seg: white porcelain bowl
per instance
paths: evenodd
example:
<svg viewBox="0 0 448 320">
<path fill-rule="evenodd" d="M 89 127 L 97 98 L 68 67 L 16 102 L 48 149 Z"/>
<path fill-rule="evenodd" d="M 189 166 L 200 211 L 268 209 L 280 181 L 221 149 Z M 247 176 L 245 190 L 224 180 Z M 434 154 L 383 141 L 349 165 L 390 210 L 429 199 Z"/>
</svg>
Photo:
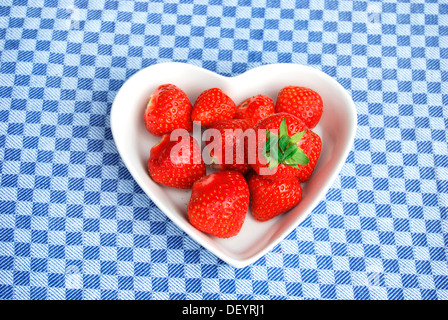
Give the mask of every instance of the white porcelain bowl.
<svg viewBox="0 0 448 320">
<path fill-rule="evenodd" d="M 294 64 L 275 64 L 262 66 L 248 71 L 236 77 L 225 77 L 204 69 L 189 64 L 179 63 L 164 63 L 148 67 L 133 75 L 122 87 L 117 94 L 111 110 L 111 129 L 119 152 L 130 173 L 148 196 L 168 217 L 197 242 L 227 263 L 238 268 L 251 264 L 269 251 L 290 233 L 305 219 L 324 196 L 343 166 L 353 143 L 356 129 L 357 119 L 356 108 L 350 96 L 340 84 L 325 73 L 310 67 Z M 258 94 L 268 95 L 275 101 L 279 90 L 287 85 L 305 86 L 317 91 L 323 99 L 324 109 L 323 115 L 317 127 L 313 129 L 322 139 L 322 152 L 314 173 L 310 180 L 303 184 L 303 198 L 299 205 L 286 213 L 266 222 L 258 222 L 248 213 L 242 229 L 237 236 L 227 239 L 216 238 L 195 229 L 187 219 L 187 206 L 192 190 L 180 190 L 162 186 L 154 182 L 150 177 L 147 170 L 147 163 L 151 147 L 161 139 L 146 132 L 143 117 L 147 99 L 160 84 L 174 83 L 188 94 L 192 104 L 201 92 L 212 87 L 219 87 L 238 104 L 249 97 Z"/>
</svg>

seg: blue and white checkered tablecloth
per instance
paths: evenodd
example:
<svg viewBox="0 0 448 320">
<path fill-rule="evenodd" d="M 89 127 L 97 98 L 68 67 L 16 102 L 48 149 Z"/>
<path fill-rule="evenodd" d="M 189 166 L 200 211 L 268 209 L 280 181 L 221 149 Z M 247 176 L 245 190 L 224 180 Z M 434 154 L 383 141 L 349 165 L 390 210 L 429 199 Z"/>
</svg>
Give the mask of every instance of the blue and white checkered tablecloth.
<svg viewBox="0 0 448 320">
<path fill-rule="evenodd" d="M 191 0 L 171 1 L 149 0 L 2 0 L 0 4 L 0 299 L 448 299 L 448 5 L 447 1 L 299 0 Z M 112 138 L 109 117 L 112 102 L 121 85 L 132 75 L 144 67 L 167 61 L 187 62 L 227 76 L 234 76 L 261 65 L 281 62 L 311 65 L 337 79 L 353 97 L 358 111 L 358 128 L 354 145 L 340 174 L 326 195 L 309 217 L 270 252 L 248 267 L 237 269 L 228 265 L 196 243 L 163 214 L 140 189 L 123 164 Z"/>
</svg>

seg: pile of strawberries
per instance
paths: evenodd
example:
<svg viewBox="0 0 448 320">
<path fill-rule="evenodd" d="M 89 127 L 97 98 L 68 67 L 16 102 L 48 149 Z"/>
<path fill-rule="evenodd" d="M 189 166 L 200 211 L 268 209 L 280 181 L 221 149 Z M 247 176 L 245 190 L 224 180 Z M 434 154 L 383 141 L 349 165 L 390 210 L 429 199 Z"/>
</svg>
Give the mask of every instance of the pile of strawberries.
<svg viewBox="0 0 448 320">
<path fill-rule="evenodd" d="M 193 105 L 184 91 L 172 84 L 159 85 L 149 99 L 144 115 L 145 128 L 152 134 L 161 137 L 161 141 L 151 149 L 148 165 L 149 174 L 154 181 L 162 185 L 174 188 L 192 189 L 191 196 L 187 209 L 188 220 L 195 228 L 217 237 L 224 238 L 235 236 L 240 232 L 249 208 L 254 218 L 259 221 L 266 221 L 286 212 L 298 205 L 302 197 L 302 183 L 310 179 L 320 155 L 322 145 L 321 138 L 312 130 L 320 120 L 323 110 L 322 99 L 318 93 L 306 87 L 288 86 L 280 90 L 275 103 L 270 97 L 260 94 L 249 98 L 238 105 L 218 87 L 206 90 L 199 95 Z M 189 135 L 173 139 L 172 133 L 180 129 L 187 133 L 193 131 L 193 123 L 198 123 L 203 129 L 211 128 L 219 131 L 222 136 L 220 140 L 222 152 L 216 153 L 211 149 L 204 154 L 210 158 L 212 165 L 217 171 L 207 176 L 203 150 L 198 141 Z M 242 132 L 254 130 L 256 139 L 252 141 L 256 151 L 256 157 L 250 161 L 248 151 L 243 156 L 235 151 L 235 144 L 243 145 L 245 151 L 250 148 L 247 136 L 234 134 L 238 129 Z M 207 148 L 214 140 L 206 138 Z M 228 156 L 233 156 L 229 164 Z"/>
</svg>

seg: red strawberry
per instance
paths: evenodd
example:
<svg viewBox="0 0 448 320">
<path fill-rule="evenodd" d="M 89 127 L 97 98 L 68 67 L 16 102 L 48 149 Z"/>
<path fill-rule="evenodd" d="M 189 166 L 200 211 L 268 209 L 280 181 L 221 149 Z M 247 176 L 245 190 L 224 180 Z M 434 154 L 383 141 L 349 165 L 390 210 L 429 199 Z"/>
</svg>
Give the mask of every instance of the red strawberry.
<svg viewBox="0 0 448 320">
<path fill-rule="evenodd" d="M 279 180 L 271 180 L 263 177 L 252 172 L 248 179 L 251 203 L 250 204 L 252 213 L 255 219 L 259 221 L 267 221 L 295 207 L 300 201 L 302 197 L 302 189 L 297 177 L 289 177 Z"/>
<path fill-rule="evenodd" d="M 217 88 L 214 88 L 203 91 L 196 100 L 192 110 L 191 119 L 192 117 L 193 122 L 200 123 L 204 127 L 210 127 L 214 123 L 222 120 L 233 119 L 236 111 L 236 106 L 232 99 L 224 93 L 221 89 Z"/>
<path fill-rule="evenodd" d="M 151 148 L 150 155 L 148 162 L 148 170 L 152 179 L 156 182 L 165 186 L 182 189 L 187 189 L 191 188 L 194 182 L 206 175 L 206 168 L 202 158 L 201 152 L 197 141 L 189 135 L 183 136 L 177 141 L 170 141 L 170 135 L 166 134 L 162 138 L 158 144 Z"/>
<path fill-rule="evenodd" d="M 310 178 L 313 172 L 320 155 L 322 144 L 320 137 L 314 132 L 307 128 L 305 124 L 296 116 L 286 113 L 277 113 L 260 120 L 254 128 L 257 135 L 257 162 L 251 166 L 258 174 L 264 175 L 268 178 L 276 180 L 288 176 L 296 176 L 300 182 L 305 182 Z"/>
<path fill-rule="evenodd" d="M 236 171 L 223 171 L 211 174 L 194 183 L 190 200 L 187 209 L 188 219 L 193 226 L 199 230 L 220 238 L 228 238 L 237 235 L 241 229 L 245 219 L 249 204 L 249 191 L 247 183 L 242 174 Z"/>
<path fill-rule="evenodd" d="M 144 114 L 144 120 L 146 129 L 153 135 L 160 136 L 171 132 L 176 129 L 184 129 L 188 131 L 192 130 L 191 112 L 192 106 L 186 93 L 176 86 L 172 84 L 165 84 L 158 87 L 148 100 L 147 107 Z"/>
<path fill-rule="evenodd" d="M 314 128 L 321 118 L 323 111 L 323 104 L 321 96 L 316 92 L 310 88 L 294 86 L 287 86 L 280 90 L 276 103 L 276 113 L 286 112 L 294 115 L 301 119 L 310 128 Z"/>
<path fill-rule="evenodd" d="M 274 113 L 275 113 L 275 108 L 273 100 L 269 97 L 265 95 L 260 94 L 249 98 L 242 102 L 237 108 L 236 113 L 234 119 L 251 119 L 254 121 L 254 125 L 260 120 Z"/>
<path fill-rule="evenodd" d="M 253 128 L 253 121 L 249 119 L 232 119 L 216 122 L 211 129 L 206 130 L 206 144 L 209 152 L 212 159 L 213 167 L 221 171 L 228 170 L 235 170 L 244 174 L 249 171 L 250 167 L 248 160 L 247 139 L 245 135 L 246 130 Z M 218 132 L 213 131 L 212 129 L 218 130 Z"/>
</svg>

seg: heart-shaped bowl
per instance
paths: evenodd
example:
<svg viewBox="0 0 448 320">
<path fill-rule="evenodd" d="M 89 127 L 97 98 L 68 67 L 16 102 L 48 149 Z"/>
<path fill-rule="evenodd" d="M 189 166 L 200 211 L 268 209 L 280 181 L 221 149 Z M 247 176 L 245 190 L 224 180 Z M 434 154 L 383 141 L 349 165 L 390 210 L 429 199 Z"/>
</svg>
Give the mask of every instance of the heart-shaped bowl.
<svg viewBox="0 0 448 320">
<path fill-rule="evenodd" d="M 127 168 L 141 188 L 162 211 L 178 226 L 201 245 L 232 266 L 239 268 L 249 265 L 264 255 L 296 228 L 312 211 L 325 195 L 340 171 L 352 146 L 356 132 L 357 116 L 355 105 L 350 96 L 338 82 L 319 70 L 306 66 L 294 64 L 273 64 L 258 67 L 234 77 L 225 77 L 193 65 L 182 63 L 161 63 L 142 69 L 127 80 L 116 95 L 111 111 L 111 129 L 118 150 Z M 253 95 L 262 94 L 268 95 L 275 101 L 278 93 L 283 87 L 291 85 L 308 87 L 318 92 L 323 99 L 324 111 L 319 123 L 313 130 L 322 138 L 322 151 L 313 175 L 309 181 L 302 184 L 303 195 L 300 204 L 288 212 L 266 222 L 259 222 L 254 219 L 249 210 L 240 233 L 232 238 L 222 239 L 206 234 L 194 228 L 187 219 L 187 207 L 192 190 L 181 190 L 162 186 L 154 182 L 148 174 L 147 165 L 151 147 L 161 139 L 152 135 L 145 129 L 143 116 L 148 98 L 158 86 L 167 83 L 172 83 L 184 90 L 193 104 L 195 100 L 202 91 L 214 87 L 220 88 L 238 104 Z"/>
</svg>

